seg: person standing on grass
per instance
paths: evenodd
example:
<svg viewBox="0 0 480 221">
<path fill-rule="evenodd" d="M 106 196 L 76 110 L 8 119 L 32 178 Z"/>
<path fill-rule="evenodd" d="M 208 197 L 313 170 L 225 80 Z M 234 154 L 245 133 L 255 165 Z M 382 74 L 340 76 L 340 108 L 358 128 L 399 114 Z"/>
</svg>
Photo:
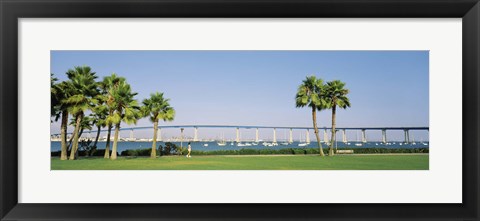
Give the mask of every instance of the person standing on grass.
<svg viewBox="0 0 480 221">
<path fill-rule="evenodd" d="M 191 149 L 192 151 L 191 147 L 191 143 L 189 141 L 188 146 L 188 150 L 187 148 L 188 151 L 187 158 L 191 158 Z"/>
</svg>

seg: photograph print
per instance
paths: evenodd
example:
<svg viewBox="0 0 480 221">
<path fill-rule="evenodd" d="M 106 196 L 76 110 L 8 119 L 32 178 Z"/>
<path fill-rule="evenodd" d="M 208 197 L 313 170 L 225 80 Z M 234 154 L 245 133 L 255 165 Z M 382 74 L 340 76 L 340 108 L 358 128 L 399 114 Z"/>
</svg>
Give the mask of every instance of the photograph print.
<svg viewBox="0 0 480 221">
<path fill-rule="evenodd" d="M 207 51 L 159 50 L 145 51 L 55 50 L 50 52 L 51 82 L 50 151 L 51 170 L 429 170 L 429 51 L 259 51 Z"/>
</svg>

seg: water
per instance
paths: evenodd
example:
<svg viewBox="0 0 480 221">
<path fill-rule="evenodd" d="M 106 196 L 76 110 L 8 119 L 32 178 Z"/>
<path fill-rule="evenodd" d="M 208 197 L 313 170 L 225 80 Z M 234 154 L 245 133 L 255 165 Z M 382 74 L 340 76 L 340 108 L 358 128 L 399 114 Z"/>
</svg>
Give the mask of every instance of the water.
<svg viewBox="0 0 480 221">
<path fill-rule="evenodd" d="M 304 147 L 298 147 L 299 142 L 293 142 L 292 144 L 282 145 L 280 141 L 277 146 L 265 146 L 261 144 L 264 142 L 259 142 L 259 144 L 250 146 L 237 146 L 235 143 L 231 146 L 231 142 L 227 142 L 227 146 L 220 146 L 215 142 L 192 142 L 191 145 L 193 150 L 209 151 L 218 150 L 229 150 L 252 149 L 271 149 L 294 148 L 317 148 L 317 142 L 313 142 L 308 145 Z M 365 143 L 357 142 L 350 142 L 346 144 L 342 142 L 337 142 L 337 147 L 340 148 L 409 148 L 429 148 L 429 142 L 418 142 L 415 144 L 404 144 L 401 142 L 396 141 L 388 142 L 389 146 L 380 142 L 369 142 Z M 151 148 L 152 142 L 128 142 L 124 141 L 122 142 L 118 142 L 118 152 L 120 153 L 125 150 L 130 149 L 140 149 Z M 61 151 L 61 146 L 60 142 L 56 141 L 51 141 L 51 151 Z M 98 142 L 97 146 L 100 150 L 105 148 L 105 142 Z M 165 146 L 165 142 L 157 142 L 157 149 L 159 145 Z M 171 142 L 179 146 L 180 146 L 180 142 Z M 187 146 L 188 142 L 183 142 L 183 146 Z M 322 145 L 324 148 L 328 146 L 322 142 Z M 356 144 L 362 144 L 361 146 L 357 146 Z M 204 146 L 204 144 L 208 144 L 208 146 Z M 114 145 L 112 142 L 110 146 Z M 246 144 L 243 141 L 242 144 Z M 246 143 L 252 143 L 251 141 Z"/>
</svg>

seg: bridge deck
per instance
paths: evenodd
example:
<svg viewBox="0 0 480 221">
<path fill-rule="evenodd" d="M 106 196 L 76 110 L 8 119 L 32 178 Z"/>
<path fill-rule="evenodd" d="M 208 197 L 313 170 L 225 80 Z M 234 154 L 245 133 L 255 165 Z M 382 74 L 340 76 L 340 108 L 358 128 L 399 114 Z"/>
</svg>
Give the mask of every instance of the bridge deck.
<svg viewBox="0 0 480 221">
<path fill-rule="evenodd" d="M 256 126 L 252 125 L 248 126 L 238 125 L 166 125 L 164 126 L 160 126 L 157 128 L 229 128 L 252 129 L 281 129 L 304 130 L 313 130 L 313 127 L 298 127 L 276 126 Z M 429 130 L 429 127 L 337 127 L 336 130 Z M 130 130 L 138 130 L 151 129 L 154 127 L 150 126 L 151 127 L 126 127 L 120 128 L 121 131 Z M 331 130 L 331 127 L 323 127 L 318 130 Z M 106 132 L 106 129 L 102 130 L 99 132 Z M 53 137 L 60 134 L 52 134 Z M 97 130 L 93 130 L 90 132 L 97 132 Z"/>
</svg>

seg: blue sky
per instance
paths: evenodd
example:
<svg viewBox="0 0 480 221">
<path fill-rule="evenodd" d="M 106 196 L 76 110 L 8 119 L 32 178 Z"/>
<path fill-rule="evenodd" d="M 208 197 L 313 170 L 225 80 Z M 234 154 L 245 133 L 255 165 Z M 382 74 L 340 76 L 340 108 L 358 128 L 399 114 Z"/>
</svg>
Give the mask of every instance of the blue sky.
<svg viewBox="0 0 480 221">
<path fill-rule="evenodd" d="M 156 91 L 163 92 L 177 112 L 175 121 L 161 124 L 167 125 L 186 124 L 220 124 L 282 126 L 312 126 L 311 117 L 309 108 L 295 109 L 294 97 L 298 86 L 307 75 L 315 75 L 327 81 L 338 79 L 344 81 L 350 92 L 351 108 L 337 111 L 337 127 L 372 127 L 429 126 L 429 56 L 428 51 L 51 51 L 51 72 L 62 81 L 66 79 L 65 72 L 74 66 L 89 65 L 100 78 L 115 73 L 126 78 L 138 94 L 137 99 L 140 101 Z M 320 127 L 331 125 L 331 110 L 319 112 L 318 121 Z M 138 121 L 137 126 L 148 126 L 153 125 L 146 119 Z M 141 131 L 137 136 L 150 137 L 151 131 Z M 52 134 L 59 131 L 58 122 L 52 125 Z M 164 131 L 165 136 L 175 135 L 176 131 Z M 208 136 L 217 137 L 220 131 L 212 131 Z M 404 136 L 399 132 L 388 137 L 400 138 Z M 427 139 L 426 133 L 418 133 L 416 137 Z M 225 131 L 225 137 L 233 136 L 233 131 Z M 368 137 L 379 138 L 380 133 L 373 133 Z M 251 136 L 254 131 L 244 131 L 245 136 Z M 271 134 L 265 134 L 266 138 Z M 278 133 L 283 136 L 283 132 Z"/>
</svg>

